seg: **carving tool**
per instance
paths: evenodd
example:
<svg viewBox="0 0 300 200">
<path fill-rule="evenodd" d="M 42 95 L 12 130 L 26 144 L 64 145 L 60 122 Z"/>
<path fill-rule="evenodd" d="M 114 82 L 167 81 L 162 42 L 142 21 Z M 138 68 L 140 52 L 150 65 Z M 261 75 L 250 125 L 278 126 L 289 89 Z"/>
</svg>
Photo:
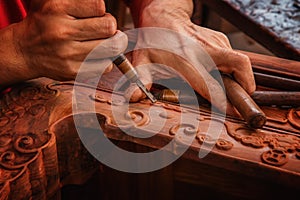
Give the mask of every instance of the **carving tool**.
<svg viewBox="0 0 300 200">
<path fill-rule="evenodd" d="M 232 104 L 237 110 L 246 122 L 250 128 L 259 128 L 263 127 L 267 120 L 266 116 L 262 110 L 258 106 L 247 92 L 236 82 L 228 75 L 223 74 L 222 77 L 226 92 L 227 97 Z M 166 101 L 170 101 L 174 103 L 188 103 L 194 98 L 189 94 L 185 91 L 177 90 L 165 89 L 160 92 L 154 93 L 156 97 L 160 100 Z M 207 103 L 207 101 L 198 95 L 198 103 Z"/>
<path fill-rule="evenodd" d="M 266 122 L 266 117 L 264 113 L 254 101 L 248 93 L 236 82 L 229 76 L 227 75 L 223 75 L 222 77 L 226 92 L 227 97 L 232 104 L 238 111 L 247 123 L 251 128 L 261 128 Z"/>
<path fill-rule="evenodd" d="M 300 106 L 300 92 L 296 91 L 255 91 L 251 96 L 254 101 L 259 105 L 272 106 L 272 105 L 277 106 L 285 106 L 296 107 Z"/>
<path fill-rule="evenodd" d="M 300 92 L 294 91 L 255 91 L 251 96 L 250 94 L 251 97 L 257 105 L 262 106 L 276 106 L 295 107 L 299 107 L 300 105 Z M 184 103 L 189 104 L 193 102 L 193 94 L 190 94 L 184 91 L 178 90 L 168 89 L 164 89 L 161 91 L 154 91 L 154 96 L 158 99 L 164 101 L 175 103 Z M 202 104 L 208 104 L 209 102 L 195 92 L 198 102 Z"/>
<path fill-rule="evenodd" d="M 155 103 L 157 101 L 156 99 L 144 85 L 141 81 L 136 70 L 135 69 L 129 61 L 124 54 L 120 54 L 119 56 L 115 58 L 113 62 L 118 68 L 128 79 L 130 81 L 133 83 L 136 83 L 137 85 L 151 101 L 153 103 Z"/>
</svg>

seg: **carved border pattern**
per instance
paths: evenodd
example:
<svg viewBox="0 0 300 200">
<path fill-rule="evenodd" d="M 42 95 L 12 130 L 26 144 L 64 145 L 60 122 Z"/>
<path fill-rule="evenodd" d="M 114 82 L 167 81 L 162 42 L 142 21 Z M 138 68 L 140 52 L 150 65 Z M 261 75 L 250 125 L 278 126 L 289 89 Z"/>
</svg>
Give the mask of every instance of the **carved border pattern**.
<svg viewBox="0 0 300 200">
<path fill-rule="evenodd" d="M 263 130 L 257 130 L 249 128 L 243 125 L 226 124 L 229 135 L 242 144 L 249 147 L 261 149 L 268 147 L 268 150 L 264 152 L 261 156 L 262 161 L 265 163 L 276 166 L 281 166 L 287 163 L 291 155 L 295 155 L 295 158 L 300 159 L 299 152 L 300 154 L 300 138 L 296 136 L 292 135 L 276 134 L 272 134 L 268 133 Z"/>
<path fill-rule="evenodd" d="M 300 108 L 294 108 L 290 110 L 287 116 L 288 119 L 291 125 L 295 127 L 296 129 L 300 129 Z"/>
<path fill-rule="evenodd" d="M 218 138 L 220 139 L 215 140 L 206 134 L 197 129 L 193 125 L 184 123 L 186 124 L 179 124 L 175 125 L 170 128 L 169 133 L 172 136 L 176 136 L 177 131 L 181 131 L 185 134 L 195 134 L 196 137 L 199 144 L 201 145 L 205 143 L 208 144 L 215 144 L 218 149 L 223 150 L 229 150 L 233 147 L 233 143 L 223 138 Z M 147 124 L 151 120 L 148 115 L 141 111 L 133 110 L 135 111 L 128 111 L 125 118 L 130 119 L 134 121 L 136 126 L 142 126 Z M 161 107 L 167 110 L 174 111 L 178 113 L 185 113 L 189 111 L 177 105 L 174 105 L 162 102 L 157 102 L 154 104 L 148 100 L 144 100 L 139 103 L 150 105 L 154 105 L 158 107 Z M 113 103 L 108 99 L 101 95 L 95 94 L 96 96 L 90 95 L 91 100 L 101 103 L 106 103 L 110 105 L 123 105 L 124 102 L 117 102 Z M 162 118 L 167 119 L 171 119 L 175 117 L 174 114 L 166 112 L 162 112 L 158 114 Z M 209 117 L 205 117 L 201 118 L 198 118 L 199 121 L 214 120 L 218 121 L 218 119 L 212 119 Z M 184 143 L 183 138 L 176 138 L 179 142 Z"/>
<path fill-rule="evenodd" d="M 41 85 L 26 85 L 19 88 L 14 88 L 11 93 L 5 95 L 0 103 L 0 199 L 17 199 L 31 197 L 39 199 L 45 199 L 50 193 L 54 192 L 55 188 L 51 191 L 47 190 L 48 185 L 59 185 L 58 162 L 56 154 L 55 135 L 46 129 L 49 127 L 38 124 L 40 128 L 35 132 L 30 131 L 30 127 L 37 125 L 36 118 L 48 121 L 49 108 L 46 107 L 45 102 L 57 96 L 58 92 L 70 91 L 70 89 L 62 87 L 58 91 L 54 89 L 54 86 L 65 84 L 50 84 L 45 87 Z M 271 165 L 280 166 L 284 165 L 292 156 L 296 159 L 300 159 L 300 140 L 297 136 L 289 135 L 271 134 L 263 130 L 256 131 L 248 128 L 239 123 L 230 123 L 230 125 L 226 124 L 228 134 L 237 141 L 244 145 L 254 148 L 262 149 L 267 148 L 269 149 L 261 154 L 261 158 L 263 162 Z M 197 141 L 200 145 L 213 142 L 219 150 L 227 151 L 233 148 L 233 143 L 223 138 L 215 140 L 188 123 L 178 124 L 169 128 L 169 135 L 176 137 L 179 130 L 188 135 L 195 134 Z M 175 118 L 178 113 L 192 112 L 191 110 L 172 104 L 157 102 L 155 106 L 163 107 L 171 112 L 162 112 L 158 116 L 167 120 Z M 133 121 L 136 126 L 145 126 L 151 121 L 150 117 L 142 111 L 136 110 L 132 110 L 125 114 L 124 119 L 129 121 Z M 124 100 L 121 99 L 112 101 L 97 93 L 96 96 L 89 96 L 91 100 L 100 103 L 111 105 L 120 106 L 124 104 Z M 296 128 L 300 129 L 300 113 L 299 109 L 291 109 L 287 117 L 290 123 Z M 214 120 L 206 113 L 205 117 L 202 116 L 198 118 L 199 121 Z M 140 103 L 153 104 L 146 100 Z M 179 138 L 179 142 L 185 143 Z M 15 195 L 24 195 L 22 196 L 13 196 Z"/>
<path fill-rule="evenodd" d="M 246 146 L 254 148 L 262 148 L 269 147 L 269 150 L 265 151 L 261 156 L 262 161 L 265 163 L 276 166 L 281 166 L 287 163 L 289 159 L 289 154 L 295 155 L 295 158 L 300 159 L 300 140 L 298 137 L 291 135 L 269 134 L 261 130 L 257 130 L 251 129 L 241 124 L 230 123 L 229 126 L 227 122 L 226 126 L 228 134 L 232 137 L 237 141 Z M 215 144 L 216 147 L 221 150 L 229 150 L 233 148 L 234 144 L 226 139 L 222 138 L 215 140 L 205 133 L 204 133 L 199 130 L 193 130 L 192 125 L 186 124 L 178 124 L 178 125 L 171 127 L 169 132 L 171 136 L 176 135 L 176 132 L 182 129 L 182 131 L 186 134 L 191 131 L 196 134 L 196 138 L 200 145 L 204 143 L 211 144 Z M 285 122 L 291 122 L 297 129 L 300 121 L 300 113 L 299 109 L 291 109 Z M 159 106 L 171 111 L 179 112 L 189 112 L 185 109 L 183 109 L 179 106 L 165 103 L 161 102 L 157 102 L 154 106 Z M 144 122 L 142 124 L 138 124 L 138 126 L 142 126 L 149 120 L 149 116 L 139 110 L 138 114 L 140 121 Z M 158 115 L 161 117 L 167 119 L 171 119 L 174 117 L 172 114 L 163 112 Z M 97 102 L 112 104 L 102 96 L 94 98 Z M 219 120 L 217 119 L 212 119 L 209 117 L 202 117 L 198 119 L 199 121 L 212 120 Z M 145 100 L 140 103 L 146 104 L 153 105 L 150 101 Z M 131 119 L 134 119 L 135 114 L 131 116 Z"/>
<path fill-rule="evenodd" d="M 262 153 L 261 158 L 262 162 L 276 166 L 281 166 L 287 163 L 292 154 L 296 159 L 300 159 L 300 138 L 294 135 L 272 134 L 263 129 L 259 130 L 250 129 L 242 124 L 229 122 L 225 124 L 229 135 L 237 141 L 246 146 L 261 149 L 268 147 L 270 149 Z M 179 124 L 170 128 L 169 132 L 171 136 L 175 136 L 177 131 L 182 130 L 185 134 L 191 130 L 195 131 L 197 140 L 200 145 L 205 144 L 215 144 L 216 148 L 227 151 L 233 148 L 234 144 L 231 142 L 223 138 L 216 139 L 212 138 L 207 134 L 198 130 L 193 130 L 192 125 L 186 124 Z M 179 113 L 184 112 L 189 112 L 188 110 L 180 107 L 181 106 L 160 102 L 152 103 L 148 100 L 143 100 L 141 104 L 153 105 L 165 108 L 165 109 Z M 300 108 L 297 109 L 291 109 L 288 114 L 286 120 L 284 118 L 284 123 L 290 122 L 295 128 L 300 129 Z M 142 126 L 150 120 L 148 115 L 140 111 L 138 113 L 130 115 L 131 119 L 135 119 L 136 114 L 138 114 L 139 121 L 143 122 L 142 124 L 138 124 L 138 126 Z M 112 103 L 101 95 L 90 99 L 92 99 L 98 102 L 112 104 Z M 174 118 L 174 114 L 170 112 L 163 112 L 158 115 L 165 119 L 170 119 Z M 198 118 L 199 121 L 212 120 L 218 121 L 218 119 L 213 119 L 208 116 L 203 116 Z M 282 124 L 283 122 L 275 119 L 271 118 L 273 122 Z"/>
<path fill-rule="evenodd" d="M 47 121 L 48 115 L 46 114 L 47 110 L 45 105 L 45 101 L 55 97 L 57 92 L 40 85 L 32 85 L 27 84 L 15 88 L 9 93 L 4 95 L 0 103 L 0 192 L 0 199 L 45 199 L 50 196 L 56 195 L 57 190 L 59 186 L 58 165 L 55 138 L 54 134 L 48 132 L 47 126 L 36 127 L 34 132 L 30 130 L 38 124 L 34 120 L 39 119 Z M 50 189 L 48 186 L 58 186 Z"/>
</svg>

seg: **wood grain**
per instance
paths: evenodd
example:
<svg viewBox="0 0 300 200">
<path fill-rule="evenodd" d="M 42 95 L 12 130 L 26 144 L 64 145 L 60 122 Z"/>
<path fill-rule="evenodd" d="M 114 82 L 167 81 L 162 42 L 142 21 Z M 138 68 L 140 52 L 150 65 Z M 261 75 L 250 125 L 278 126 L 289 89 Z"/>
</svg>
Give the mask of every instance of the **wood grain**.
<svg viewBox="0 0 300 200">
<path fill-rule="evenodd" d="M 241 118 L 234 116 L 227 116 L 221 130 L 216 128 L 222 121 L 222 116 L 212 114 L 205 103 L 198 108 L 163 102 L 158 102 L 154 104 L 146 100 L 130 104 L 128 112 L 120 113 L 117 118 L 112 112 L 112 106 L 118 108 L 125 104 L 121 93 L 116 94 L 117 99 L 112 99 L 111 89 L 114 85 L 114 81 L 121 74 L 117 73 L 107 75 L 101 80 L 97 89 L 85 84 L 79 85 L 79 92 L 85 100 L 79 104 L 84 107 L 89 103 L 94 103 L 95 113 L 89 111 L 73 113 L 72 104 L 73 82 L 59 82 L 44 78 L 32 80 L 25 83 L 13 86 L 11 92 L 4 95 L 0 102 L 0 199 L 59 199 L 62 187 L 69 185 L 80 185 L 88 182 L 97 170 L 99 177 L 103 193 L 102 197 L 107 198 L 120 195 L 125 199 L 186 197 L 199 191 L 203 191 L 198 197 L 227 197 L 233 199 L 249 199 L 283 197 L 288 198 L 299 193 L 300 177 L 300 113 L 299 108 L 289 108 L 261 106 L 267 118 L 266 125 L 260 129 L 250 129 Z M 134 152 L 141 152 L 146 153 L 160 149 L 172 141 L 177 145 L 167 151 L 175 155 L 187 142 L 184 137 L 178 135 L 194 134 L 195 138 L 185 153 L 175 162 L 171 165 L 158 171 L 139 175 L 115 171 L 96 160 L 87 150 L 79 138 L 74 122 L 74 117 L 81 117 L 81 128 L 96 131 L 95 124 L 99 122 L 106 136 L 121 148 Z M 199 150 L 208 150 L 213 143 L 213 148 L 205 158 L 199 158 Z M 137 136 L 154 135 L 147 138 L 135 137 L 126 133 L 126 129 Z M 268 71 L 270 66 L 263 67 L 264 63 L 257 63 L 262 70 Z M 279 73 L 281 65 L 272 67 Z M 221 131 L 218 137 L 213 137 L 217 131 Z M 88 120 L 96 115 L 96 121 Z M 289 61 L 291 65 L 298 66 L 293 61 Z M 250 59 L 259 59 L 259 54 Z M 180 122 L 184 113 L 185 122 Z M 284 65 L 283 76 L 287 75 Z M 200 124 L 196 126 L 191 121 L 195 121 Z M 165 193 L 158 193 L 162 187 Z M 153 116 L 150 111 L 158 114 Z M 299 73 L 289 78 L 295 78 Z M 210 190 L 210 194 L 203 192 Z M 120 193 L 115 192 L 120 189 Z"/>
</svg>

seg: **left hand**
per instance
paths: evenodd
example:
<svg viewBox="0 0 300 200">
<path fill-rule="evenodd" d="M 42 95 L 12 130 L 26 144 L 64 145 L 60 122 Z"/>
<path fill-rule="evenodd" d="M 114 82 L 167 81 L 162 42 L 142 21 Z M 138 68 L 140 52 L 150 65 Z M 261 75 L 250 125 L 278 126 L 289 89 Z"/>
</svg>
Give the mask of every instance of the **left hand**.
<svg viewBox="0 0 300 200">
<path fill-rule="evenodd" d="M 190 17 L 192 13 L 193 9 L 192 1 L 188 0 L 178 0 L 174 1 L 160 0 L 152 0 L 145 8 L 136 23 L 138 27 L 153 27 L 166 28 L 196 40 L 210 56 L 220 72 L 231 74 L 238 83 L 250 94 L 254 92 L 256 87 L 250 61 L 247 56 L 233 50 L 228 39 L 225 34 L 199 26 L 191 22 Z M 212 77 L 209 73 L 213 70 L 212 66 L 207 66 L 199 60 L 199 65 L 201 69 L 202 77 L 196 71 L 196 66 L 192 66 L 187 62 L 175 57 L 171 54 L 157 50 L 149 49 L 134 51 L 132 57 L 134 66 L 137 66 L 148 63 L 160 63 L 172 67 L 182 75 L 200 95 L 210 101 L 210 96 L 209 91 L 215 91 L 214 98 L 224 95 L 224 91 L 219 82 Z M 137 68 L 143 82 L 148 83 L 146 87 L 150 88 L 153 80 L 165 78 L 166 79 L 176 76 L 172 71 L 156 65 L 149 65 L 149 67 Z M 133 96 L 129 97 L 131 101 L 137 101 L 145 97 L 141 91 L 133 84 L 126 93 L 131 95 L 134 90 Z M 227 100 L 222 101 L 218 101 L 216 107 L 223 111 L 227 104 Z M 137 43 L 146 43 L 152 41 L 146 41 L 142 34 Z M 194 52 L 183 45 L 182 52 Z M 196 57 L 200 55 L 186 55 L 186 58 L 192 56 Z M 179 43 L 182 41 L 173 41 Z"/>
</svg>

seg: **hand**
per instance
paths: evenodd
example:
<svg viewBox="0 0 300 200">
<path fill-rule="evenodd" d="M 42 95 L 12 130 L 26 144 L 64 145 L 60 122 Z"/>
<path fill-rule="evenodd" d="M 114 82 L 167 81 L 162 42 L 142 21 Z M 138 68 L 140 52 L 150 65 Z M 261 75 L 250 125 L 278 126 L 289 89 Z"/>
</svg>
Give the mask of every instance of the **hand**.
<svg viewBox="0 0 300 200">
<path fill-rule="evenodd" d="M 193 10 L 192 1 L 188 0 L 165 1 L 154 0 L 146 5 L 136 23 L 138 27 L 157 27 L 169 29 L 196 40 L 210 56 L 219 70 L 224 73 L 232 74 L 236 81 L 250 94 L 255 91 L 255 82 L 250 61 L 247 56 L 232 50 L 231 46 L 227 37 L 222 33 L 198 26 L 192 23 L 190 19 Z M 202 69 L 203 76 L 201 77 L 195 73 L 195 66 L 190 65 L 186 62 L 176 59 L 170 54 L 155 50 L 145 50 L 143 51 L 137 51 L 133 53 L 133 65 L 138 66 L 147 63 L 161 63 L 171 67 L 177 70 L 184 76 L 194 89 L 205 98 L 210 101 L 210 96 L 209 91 L 215 91 L 215 97 L 224 95 L 224 91 L 220 84 L 209 74 L 214 68 L 203 63 L 199 59 L 199 65 Z M 159 78 L 170 78 L 175 76 L 170 70 L 166 70 L 156 65 L 150 65 L 140 70 L 137 68 L 144 82 L 150 83 Z M 127 94 L 131 94 L 134 89 L 134 94 L 130 97 L 131 101 L 137 101 L 145 96 L 133 84 L 128 90 Z M 218 101 L 216 107 L 223 111 L 227 104 L 226 100 L 222 101 Z M 143 41 L 145 38 L 142 34 L 137 44 L 151 42 L 149 41 Z M 193 52 L 183 45 L 182 45 L 182 52 Z M 186 57 L 198 56 L 200 55 L 190 55 L 186 54 Z M 180 43 L 182 41 L 173 41 Z M 150 87 L 151 83 L 146 86 Z"/>
<path fill-rule="evenodd" d="M 103 0 L 87 0 L 83 1 L 69 0 L 33 0 L 30 9 L 28 16 L 21 22 L 14 26 L 14 43 L 19 54 L 23 58 L 22 63 L 28 68 L 33 77 L 38 77 L 43 76 L 58 80 L 69 80 L 74 79 L 79 69 L 81 64 L 90 52 L 97 46 L 109 38 L 110 42 L 105 42 L 106 46 L 102 47 L 110 51 L 102 51 L 92 59 L 100 59 L 118 55 L 126 49 L 127 45 L 127 39 L 126 35 L 117 30 L 117 26 L 115 18 L 106 12 L 105 5 Z"/>
</svg>

